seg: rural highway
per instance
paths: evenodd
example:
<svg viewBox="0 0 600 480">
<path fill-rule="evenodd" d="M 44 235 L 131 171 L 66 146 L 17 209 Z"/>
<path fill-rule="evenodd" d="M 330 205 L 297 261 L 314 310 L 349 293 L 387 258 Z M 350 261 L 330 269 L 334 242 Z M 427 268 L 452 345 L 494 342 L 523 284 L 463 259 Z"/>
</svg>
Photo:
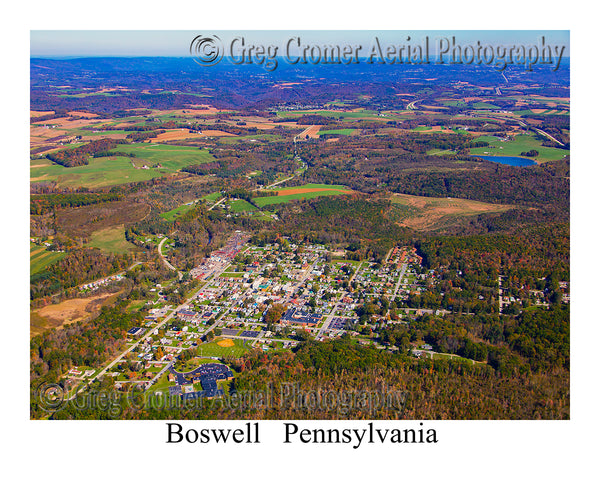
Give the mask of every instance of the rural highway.
<svg viewBox="0 0 600 480">
<path fill-rule="evenodd" d="M 407 105 L 407 110 L 417 110 L 416 103 L 422 100 L 418 99 L 411 102 Z"/>
<path fill-rule="evenodd" d="M 559 141 L 552 136 L 546 132 L 540 129 L 533 127 L 534 130 L 540 134 L 544 136 L 564 147 L 564 144 Z"/>
<path fill-rule="evenodd" d="M 218 205 L 225 201 L 227 197 L 222 197 L 220 200 L 215 203 L 210 207 L 208 209 L 209 211 L 216 207 Z"/>
</svg>

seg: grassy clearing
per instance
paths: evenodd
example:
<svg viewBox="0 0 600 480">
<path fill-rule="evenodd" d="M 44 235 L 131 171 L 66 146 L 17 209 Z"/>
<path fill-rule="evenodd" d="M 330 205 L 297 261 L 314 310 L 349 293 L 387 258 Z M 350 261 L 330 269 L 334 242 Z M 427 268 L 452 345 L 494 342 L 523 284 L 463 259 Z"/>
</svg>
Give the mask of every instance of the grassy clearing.
<svg viewBox="0 0 600 480">
<path fill-rule="evenodd" d="M 203 196 L 202 199 L 205 200 L 209 202 L 214 202 L 218 201 L 221 197 L 221 193 L 219 192 L 213 192 L 213 193 Z"/>
<path fill-rule="evenodd" d="M 540 154 L 534 159 L 539 162 L 543 162 L 562 159 L 566 155 L 570 154 L 569 150 L 549 147 L 541 146 L 541 141 L 536 139 L 533 135 L 525 134 L 514 136 L 510 141 L 502 141 L 496 137 L 490 136 L 482 136 L 477 139 L 479 141 L 487 141 L 490 145 L 486 147 L 475 148 L 471 149 L 471 155 L 509 156 L 521 156 L 521 153 L 534 149 Z"/>
<path fill-rule="evenodd" d="M 178 217 L 190 210 L 196 205 L 193 204 L 189 205 L 185 204 L 163 213 L 159 215 L 168 221 L 172 222 Z"/>
<path fill-rule="evenodd" d="M 257 211 L 257 208 L 245 200 L 241 199 L 230 200 L 229 204 L 231 208 L 231 211 L 236 213 L 243 212 L 248 212 Z"/>
<path fill-rule="evenodd" d="M 133 249 L 134 249 L 134 246 L 126 241 L 123 224 L 116 226 L 101 230 L 96 231 L 91 234 L 91 239 L 88 245 L 110 253 L 124 253 Z"/>
<path fill-rule="evenodd" d="M 32 244 L 30 246 L 30 276 L 38 273 L 48 266 L 58 261 L 66 256 L 66 252 L 56 252 L 48 251 L 45 247 Z"/>
<path fill-rule="evenodd" d="M 456 152 L 452 150 L 440 149 L 434 149 L 436 148 L 429 150 L 425 153 L 428 155 L 434 155 L 438 156 L 443 155 L 454 155 L 457 153 Z"/>
</svg>

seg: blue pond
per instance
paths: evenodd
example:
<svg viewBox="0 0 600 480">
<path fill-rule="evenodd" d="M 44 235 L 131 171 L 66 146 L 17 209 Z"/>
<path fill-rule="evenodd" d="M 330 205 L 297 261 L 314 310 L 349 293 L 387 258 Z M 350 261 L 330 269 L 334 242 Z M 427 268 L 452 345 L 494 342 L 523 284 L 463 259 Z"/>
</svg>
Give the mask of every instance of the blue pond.
<svg viewBox="0 0 600 480">
<path fill-rule="evenodd" d="M 498 163 L 514 166 L 519 166 L 519 167 L 535 165 L 536 163 L 532 160 L 519 157 L 503 156 L 474 155 L 470 156 L 479 158 L 493 162 Z"/>
</svg>

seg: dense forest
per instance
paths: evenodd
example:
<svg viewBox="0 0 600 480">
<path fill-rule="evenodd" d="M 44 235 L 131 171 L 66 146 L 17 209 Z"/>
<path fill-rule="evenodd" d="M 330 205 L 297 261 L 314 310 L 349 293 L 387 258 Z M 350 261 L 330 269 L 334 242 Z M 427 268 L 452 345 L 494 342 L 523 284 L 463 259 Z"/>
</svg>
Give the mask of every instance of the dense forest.
<svg viewBox="0 0 600 480">
<path fill-rule="evenodd" d="M 145 409 L 140 394 L 130 393 L 111 397 L 113 401 L 93 409 L 81 410 L 71 404 L 51 416 L 57 419 L 114 418 L 137 419 L 336 419 L 354 418 L 361 419 L 564 419 L 569 417 L 569 393 L 565 382 L 566 372 L 557 372 L 540 374 L 521 372 L 516 367 L 500 372 L 490 366 L 443 360 L 421 360 L 352 344 L 346 337 L 336 341 L 322 342 L 305 341 L 294 351 L 268 355 L 255 351 L 238 360 L 230 359 L 230 365 L 237 372 L 229 393 L 238 397 L 237 401 L 222 399 L 184 403 L 147 402 Z M 315 401 L 334 392 L 337 401 Z M 34 397 L 32 407 L 33 416 L 39 411 Z M 111 387 L 108 383 L 94 387 L 100 389 Z M 365 391 L 371 392 L 372 398 L 361 396 Z"/>
</svg>

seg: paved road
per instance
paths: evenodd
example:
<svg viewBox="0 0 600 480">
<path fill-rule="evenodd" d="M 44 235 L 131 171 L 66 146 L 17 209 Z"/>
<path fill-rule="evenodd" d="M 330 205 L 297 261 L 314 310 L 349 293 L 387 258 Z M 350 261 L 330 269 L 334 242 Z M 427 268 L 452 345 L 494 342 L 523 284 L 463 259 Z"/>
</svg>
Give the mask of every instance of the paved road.
<svg viewBox="0 0 600 480">
<path fill-rule="evenodd" d="M 394 301 L 396 299 L 397 293 L 401 284 L 403 277 L 406 272 L 407 267 L 407 263 L 403 263 L 399 277 L 397 282 L 395 288 L 394 292 L 391 298 L 391 301 Z"/>
<path fill-rule="evenodd" d="M 167 267 L 172 270 L 177 272 L 180 280 L 183 276 L 182 272 L 177 270 L 172 264 L 170 264 L 162 252 L 162 247 L 164 243 L 168 238 L 164 237 L 161 241 L 158 246 L 158 252 L 162 260 Z"/>
<path fill-rule="evenodd" d="M 556 139 L 552 136 L 546 132 L 540 129 L 534 127 L 533 129 L 540 134 L 545 136 L 555 142 L 564 147 L 564 144 Z"/>
<path fill-rule="evenodd" d="M 330 313 L 326 318 L 321 327 L 318 331 L 316 337 L 317 340 L 322 336 L 324 332 L 328 327 L 334 317 L 337 310 L 341 302 L 342 295 L 338 300 L 332 309 Z M 352 276 L 349 281 L 349 285 L 353 282 L 356 276 L 364 263 L 360 263 Z"/>
<path fill-rule="evenodd" d="M 416 103 L 422 100 L 418 99 L 411 102 L 407 105 L 407 109 L 410 110 L 417 110 Z"/>
<path fill-rule="evenodd" d="M 218 205 L 225 201 L 227 197 L 222 197 L 220 200 L 215 203 L 209 208 L 208 209 L 209 211 L 216 207 Z"/>
</svg>

